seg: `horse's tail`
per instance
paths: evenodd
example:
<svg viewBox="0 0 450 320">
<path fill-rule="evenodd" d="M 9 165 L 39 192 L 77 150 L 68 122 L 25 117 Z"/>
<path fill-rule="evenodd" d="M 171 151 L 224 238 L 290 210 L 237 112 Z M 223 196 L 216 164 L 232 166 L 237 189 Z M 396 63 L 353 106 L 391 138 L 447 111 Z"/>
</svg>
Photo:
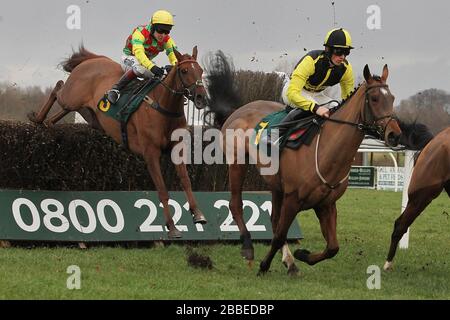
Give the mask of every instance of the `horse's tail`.
<svg viewBox="0 0 450 320">
<path fill-rule="evenodd" d="M 83 45 L 80 45 L 78 52 L 74 51 L 71 57 L 63 61 L 61 64 L 64 70 L 69 73 L 73 71 L 78 65 L 87 60 L 96 58 L 105 57 L 103 56 L 97 55 L 85 49 Z"/>
<path fill-rule="evenodd" d="M 205 80 L 209 97 L 209 110 L 206 112 L 205 117 L 209 114 L 214 114 L 214 127 L 221 127 L 234 110 L 238 108 L 241 104 L 241 99 L 235 80 L 235 72 L 233 62 L 228 60 L 223 52 L 219 50 L 216 53 L 207 55 L 204 61 L 206 76 Z"/>
<path fill-rule="evenodd" d="M 411 123 L 404 122 L 399 119 L 399 125 L 402 132 L 400 139 L 400 144 L 404 145 L 407 149 L 412 150 L 422 150 L 434 136 L 427 126 L 423 124 L 419 123 L 415 121 Z"/>
</svg>

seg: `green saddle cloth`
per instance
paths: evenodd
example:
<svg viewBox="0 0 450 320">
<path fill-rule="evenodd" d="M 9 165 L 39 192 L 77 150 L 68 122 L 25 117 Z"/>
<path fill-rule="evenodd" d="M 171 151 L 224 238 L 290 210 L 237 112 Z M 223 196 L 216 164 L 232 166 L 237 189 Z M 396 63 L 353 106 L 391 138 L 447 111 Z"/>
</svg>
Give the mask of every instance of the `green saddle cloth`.
<svg viewBox="0 0 450 320">
<path fill-rule="evenodd" d="M 271 136 L 271 131 L 275 125 L 277 125 L 282 122 L 283 119 L 287 116 L 288 112 L 285 109 L 280 111 L 269 114 L 260 121 L 255 128 L 255 134 L 253 142 L 258 147 L 262 137 L 267 136 L 265 135 Z M 282 146 L 284 145 L 284 141 L 292 131 L 291 128 L 284 133 L 279 142 L 279 145 Z"/>
<path fill-rule="evenodd" d="M 121 92 L 120 98 L 115 104 L 111 104 L 107 99 L 107 95 L 106 94 L 99 102 L 97 106 L 98 109 L 107 115 L 118 121 L 123 123 L 127 123 L 132 114 L 136 111 L 144 99 L 147 94 L 159 83 L 159 80 L 149 79 L 151 80 L 144 80 L 144 81 L 136 79 L 128 84 Z"/>
</svg>

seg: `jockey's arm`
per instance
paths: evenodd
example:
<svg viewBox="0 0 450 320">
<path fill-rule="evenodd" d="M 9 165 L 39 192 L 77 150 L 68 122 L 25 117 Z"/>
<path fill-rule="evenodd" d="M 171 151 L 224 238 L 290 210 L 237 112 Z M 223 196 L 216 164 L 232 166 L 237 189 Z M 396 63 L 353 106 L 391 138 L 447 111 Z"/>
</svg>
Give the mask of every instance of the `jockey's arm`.
<svg viewBox="0 0 450 320">
<path fill-rule="evenodd" d="M 292 74 L 290 83 L 286 94 L 290 104 L 295 106 L 304 110 L 313 112 L 313 109 L 316 104 L 312 101 L 307 99 L 302 95 L 302 91 L 309 77 L 314 74 L 315 70 L 314 59 L 310 56 L 306 56 L 296 68 Z"/>
<path fill-rule="evenodd" d="M 177 59 L 175 53 L 174 54 L 174 49 L 177 49 L 176 45 L 172 38 L 170 38 L 166 43 L 164 47 L 166 54 L 168 57 L 170 63 L 173 67 L 177 62 Z"/>
<path fill-rule="evenodd" d="M 347 68 L 346 71 L 342 77 L 340 81 L 341 91 L 341 95 L 342 99 L 346 99 L 351 93 L 354 89 L 354 77 L 352 67 L 350 63 L 349 62 L 345 64 Z"/>
<path fill-rule="evenodd" d="M 145 42 L 145 38 L 139 30 L 137 30 L 133 33 L 131 42 L 133 47 L 132 48 L 132 53 L 137 59 L 141 65 L 148 69 L 151 69 L 155 64 L 149 59 L 145 53 L 144 42 Z"/>
</svg>

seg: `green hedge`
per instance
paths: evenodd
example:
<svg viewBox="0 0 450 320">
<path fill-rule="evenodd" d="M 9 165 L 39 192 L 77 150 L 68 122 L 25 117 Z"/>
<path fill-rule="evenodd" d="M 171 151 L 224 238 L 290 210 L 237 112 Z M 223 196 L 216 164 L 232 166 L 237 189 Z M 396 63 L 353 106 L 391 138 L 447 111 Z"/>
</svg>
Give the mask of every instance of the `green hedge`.
<svg viewBox="0 0 450 320">
<path fill-rule="evenodd" d="M 83 124 L 61 124 L 51 128 L 18 122 L 0 121 L 0 188 L 7 189 L 82 191 L 116 191 L 155 190 L 143 158 L 122 149 L 108 136 Z M 228 165 L 189 165 L 188 169 L 194 191 L 228 191 Z M 170 154 L 164 154 L 161 160 L 162 172 L 168 189 L 174 191 L 182 191 L 181 186 L 174 167 L 170 159 Z M 253 166 L 249 166 L 246 182 L 243 190 L 265 190 L 264 182 Z"/>
</svg>

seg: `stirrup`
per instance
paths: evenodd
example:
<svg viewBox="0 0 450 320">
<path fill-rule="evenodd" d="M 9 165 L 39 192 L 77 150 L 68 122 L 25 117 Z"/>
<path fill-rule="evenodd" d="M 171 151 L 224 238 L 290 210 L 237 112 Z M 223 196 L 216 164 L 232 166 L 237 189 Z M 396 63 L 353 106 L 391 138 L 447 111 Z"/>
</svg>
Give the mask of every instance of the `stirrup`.
<svg viewBox="0 0 450 320">
<path fill-rule="evenodd" d="M 119 90 L 116 89 L 112 89 L 107 92 L 107 98 L 110 103 L 115 104 L 119 100 L 121 95 Z M 113 94 L 111 93 L 115 93 L 117 97 L 116 97 L 113 99 L 111 95 Z"/>
</svg>

